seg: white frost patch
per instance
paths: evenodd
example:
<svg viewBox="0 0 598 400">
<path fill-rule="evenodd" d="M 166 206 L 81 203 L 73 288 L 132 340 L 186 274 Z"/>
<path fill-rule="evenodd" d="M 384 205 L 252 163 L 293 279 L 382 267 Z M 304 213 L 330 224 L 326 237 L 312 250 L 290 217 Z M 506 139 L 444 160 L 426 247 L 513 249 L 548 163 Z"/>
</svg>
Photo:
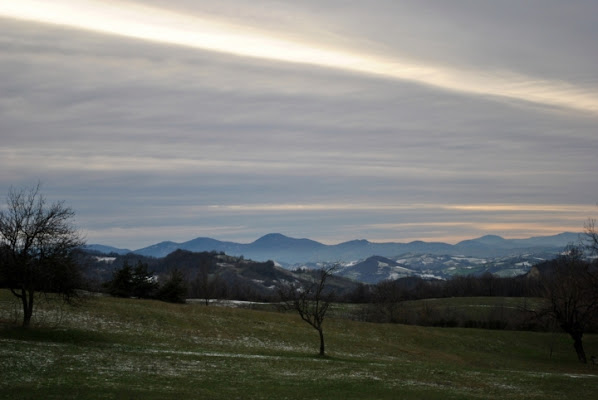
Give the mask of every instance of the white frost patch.
<svg viewBox="0 0 598 400">
<path fill-rule="evenodd" d="M 516 266 L 525 267 L 530 267 L 533 265 L 528 261 L 523 261 L 525 262 L 520 262 L 515 264 Z"/>
<path fill-rule="evenodd" d="M 598 377 L 597 375 L 587 374 L 562 374 L 565 376 L 572 378 L 596 378 Z"/>
<path fill-rule="evenodd" d="M 470 257 L 460 256 L 453 256 L 452 259 L 461 261 L 465 261 L 477 264 L 486 264 L 488 261 L 484 259 Z"/>
<path fill-rule="evenodd" d="M 235 308 L 244 306 L 259 305 L 270 305 L 274 303 L 257 302 L 247 301 L 230 300 L 218 299 L 209 299 L 210 305 L 214 305 L 218 306 Z M 198 298 L 190 298 L 185 300 L 189 304 L 204 304 L 206 299 Z"/>
<path fill-rule="evenodd" d="M 154 349 L 152 350 L 144 350 L 144 352 L 159 354 L 182 355 L 189 356 L 212 357 L 234 358 L 253 359 L 268 359 L 277 360 L 282 358 L 279 356 L 273 356 L 250 354 L 229 353 L 215 352 L 202 352 L 184 351 L 164 350 L 160 350 Z"/>
<path fill-rule="evenodd" d="M 104 262 L 109 264 L 113 263 L 116 259 L 116 257 L 105 257 L 95 256 L 96 260 L 100 262 Z"/>
<path fill-rule="evenodd" d="M 431 274 L 421 274 L 419 275 L 421 278 L 430 279 L 444 280 L 444 278 Z"/>
<path fill-rule="evenodd" d="M 598 378 L 598 374 L 578 374 L 550 372 L 535 372 L 529 371 L 509 370 L 505 370 L 506 372 L 510 372 L 512 373 L 544 378 L 552 376 L 564 376 L 570 378 L 578 379 L 582 378 L 589 379 L 594 378 Z"/>
</svg>

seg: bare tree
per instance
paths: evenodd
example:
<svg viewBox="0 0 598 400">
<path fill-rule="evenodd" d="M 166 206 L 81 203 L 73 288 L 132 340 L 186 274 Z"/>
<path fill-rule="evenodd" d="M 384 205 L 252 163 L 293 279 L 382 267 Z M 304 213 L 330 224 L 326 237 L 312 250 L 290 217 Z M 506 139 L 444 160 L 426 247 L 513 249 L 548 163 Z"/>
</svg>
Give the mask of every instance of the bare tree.
<svg viewBox="0 0 598 400">
<path fill-rule="evenodd" d="M 596 220 L 591 218 L 584 224 L 585 232 L 585 236 L 583 241 L 588 251 L 592 254 L 598 256 L 598 231 L 596 227 Z"/>
<path fill-rule="evenodd" d="M 72 253 L 85 243 L 71 222 L 75 214 L 71 208 L 65 207 L 63 201 L 48 205 L 45 198 L 40 192 L 40 184 L 29 189 L 10 189 L 7 198 L 7 206 L 5 210 L 0 211 L 0 285 L 9 289 L 21 301 L 23 308 L 23 327 L 29 326 L 34 309 L 36 293 L 57 293 L 67 302 L 72 299 L 80 282 L 81 274 Z"/>
<path fill-rule="evenodd" d="M 290 284 L 279 292 L 283 302 L 283 307 L 288 310 L 293 310 L 298 313 L 301 319 L 318 331 L 320 342 L 319 356 L 325 356 L 325 345 L 323 328 L 323 324 L 330 305 L 334 297 L 334 292 L 326 289 L 326 281 L 333 273 L 337 266 L 337 264 L 329 267 L 325 267 L 317 271 L 316 276 L 312 278 L 312 282 L 302 285 Z"/>
<path fill-rule="evenodd" d="M 580 362 L 587 363 L 582 340 L 584 333 L 591 324 L 595 322 L 598 317 L 598 274 L 591 264 L 583 259 L 583 250 L 577 247 L 569 247 L 563 255 L 546 264 L 539 283 L 539 294 L 547 300 L 547 306 L 536 314 L 540 316 L 547 316 L 553 320 L 567 333 L 572 337 L 576 353 Z"/>
<path fill-rule="evenodd" d="M 405 291 L 400 286 L 399 282 L 395 280 L 386 280 L 380 282 L 374 286 L 373 293 L 373 303 L 369 306 L 374 308 L 373 313 L 376 321 L 385 322 L 397 323 L 398 321 L 399 315 L 398 315 L 401 304 L 405 299 Z"/>
<path fill-rule="evenodd" d="M 209 306 L 210 300 L 216 298 L 219 290 L 222 286 L 218 273 L 210 274 L 210 265 L 207 260 L 203 260 L 200 264 L 195 278 L 191 283 L 191 291 L 193 296 L 196 297 L 202 298 L 206 306 Z"/>
</svg>

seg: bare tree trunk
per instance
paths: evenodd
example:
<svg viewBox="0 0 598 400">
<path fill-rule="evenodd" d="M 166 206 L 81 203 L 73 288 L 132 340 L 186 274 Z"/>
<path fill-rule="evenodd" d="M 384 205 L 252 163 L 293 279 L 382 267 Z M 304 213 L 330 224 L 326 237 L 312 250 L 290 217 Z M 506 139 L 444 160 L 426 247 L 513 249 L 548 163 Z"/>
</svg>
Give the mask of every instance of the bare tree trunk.
<svg viewBox="0 0 598 400">
<path fill-rule="evenodd" d="M 23 319 L 23 327 L 25 328 L 29 327 L 33 312 L 34 295 L 34 291 L 26 291 L 24 288 L 22 291 L 21 298 L 23 305 L 23 310 L 24 314 Z"/>
<path fill-rule="evenodd" d="M 323 331 L 322 329 L 318 329 L 320 340 L 320 350 L 319 354 L 320 356 L 324 356 L 325 354 L 325 347 Z"/>
<path fill-rule="evenodd" d="M 587 360 L 583 346 L 582 339 L 582 334 L 576 334 L 578 333 L 574 334 L 571 334 L 574 340 L 574 347 L 578 357 L 578 360 L 582 363 L 586 364 Z"/>
</svg>

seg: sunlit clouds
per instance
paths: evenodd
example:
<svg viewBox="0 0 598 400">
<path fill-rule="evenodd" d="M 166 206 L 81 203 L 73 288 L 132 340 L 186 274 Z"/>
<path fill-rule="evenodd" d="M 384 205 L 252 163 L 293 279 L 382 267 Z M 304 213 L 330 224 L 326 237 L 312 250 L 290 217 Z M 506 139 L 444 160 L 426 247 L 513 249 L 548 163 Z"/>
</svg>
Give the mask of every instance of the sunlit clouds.
<svg viewBox="0 0 598 400">
<path fill-rule="evenodd" d="M 598 93 L 566 82 L 554 82 L 518 74 L 512 71 L 458 70 L 441 64 L 425 65 L 408 59 L 382 58 L 362 52 L 340 49 L 321 47 L 316 43 L 292 40 L 280 32 L 270 32 L 254 26 L 240 26 L 221 21 L 211 16 L 186 15 L 169 11 L 165 9 L 118 1 L 102 2 L 90 0 L 64 1 L 6 1 L 0 4 L 0 16 L 35 22 L 52 24 L 108 34 L 180 46 L 276 61 L 305 64 L 375 75 L 385 78 L 404 80 L 456 91 L 485 96 L 498 96 L 547 105 L 570 108 L 598 114 Z"/>
<path fill-rule="evenodd" d="M 232 211 L 264 211 L 268 210 L 279 211 L 310 211 L 353 210 L 377 210 L 381 211 L 394 210 L 414 210 L 435 209 L 465 211 L 486 212 L 511 212 L 516 211 L 524 213 L 544 212 L 545 213 L 590 213 L 594 210 L 592 206 L 584 205 L 558 204 L 443 204 L 439 203 L 433 204 L 420 203 L 412 204 L 377 204 L 373 203 L 354 204 L 350 203 L 322 204 L 242 204 L 220 205 L 210 205 L 209 208 L 216 209 L 224 209 Z"/>
</svg>

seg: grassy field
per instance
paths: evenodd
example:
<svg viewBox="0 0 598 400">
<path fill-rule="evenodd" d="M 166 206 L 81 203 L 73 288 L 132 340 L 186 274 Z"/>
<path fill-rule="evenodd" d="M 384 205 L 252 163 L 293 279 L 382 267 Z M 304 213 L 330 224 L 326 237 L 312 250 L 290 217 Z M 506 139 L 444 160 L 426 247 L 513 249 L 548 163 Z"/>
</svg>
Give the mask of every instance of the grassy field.
<svg viewBox="0 0 598 400">
<path fill-rule="evenodd" d="M 38 313 L 34 328 L 24 330 L 13 325 L 15 306 L 7 292 L 0 292 L 0 398 L 5 399 L 229 399 L 590 399 L 598 395 L 598 367 L 579 365 L 568 336 L 558 334 L 374 324 L 331 318 L 325 322 L 328 357 L 318 358 L 318 333 L 292 314 L 196 304 L 176 305 L 146 300 L 118 299 L 103 297 L 91 298 L 76 308 L 45 305 Z M 588 354 L 598 354 L 598 336 L 588 335 L 585 340 Z"/>
</svg>

